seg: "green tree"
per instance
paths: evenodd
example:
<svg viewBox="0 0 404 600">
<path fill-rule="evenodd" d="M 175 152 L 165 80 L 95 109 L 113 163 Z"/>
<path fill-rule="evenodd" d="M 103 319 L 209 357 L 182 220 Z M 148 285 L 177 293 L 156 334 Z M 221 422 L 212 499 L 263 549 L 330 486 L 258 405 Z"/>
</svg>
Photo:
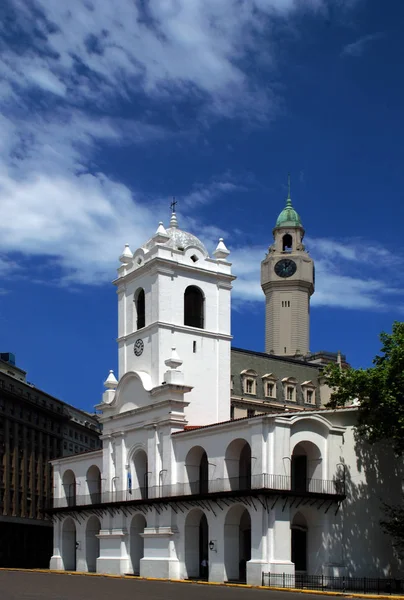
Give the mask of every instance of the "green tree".
<svg viewBox="0 0 404 600">
<path fill-rule="evenodd" d="M 341 370 L 337 365 L 331 365 L 326 368 L 325 373 L 332 391 L 329 407 L 334 408 L 351 404 L 355 400 L 359 400 L 357 429 L 360 436 L 371 444 L 381 441 L 390 442 L 397 456 L 404 456 L 404 322 L 394 322 L 391 334 L 383 332 L 380 336 L 382 344 L 381 353 L 373 359 L 373 366 L 367 369 L 356 369 L 350 368 Z M 394 544 L 400 554 L 404 557 L 404 508 L 400 506 L 392 506 L 384 505 L 386 517 L 381 523 L 385 531 L 392 536 Z"/>
</svg>

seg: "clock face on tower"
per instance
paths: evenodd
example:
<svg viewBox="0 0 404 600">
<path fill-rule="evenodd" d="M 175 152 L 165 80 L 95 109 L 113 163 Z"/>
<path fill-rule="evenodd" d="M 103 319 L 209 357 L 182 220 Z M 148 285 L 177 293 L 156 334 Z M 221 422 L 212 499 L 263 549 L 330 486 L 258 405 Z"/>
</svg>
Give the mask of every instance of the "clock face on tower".
<svg viewBox="0 0 404 600">
<path fill-rule="evenodd" d="M 289 259 L 281 259 L 276 263 L 274 268 L 275 272 L 279 277 L 286 278 L 291 277 L 295 273 L 297 268 L 296 264 L 293 260 Z"/>
<path fill-rule="evenodd" d="M 134 345 L 134 352 L 136 356 L 140 356 L 143 352 L 144 348 L 144 344 L 143 340 L 139 339 L 137 339 Z"/>
</svg>

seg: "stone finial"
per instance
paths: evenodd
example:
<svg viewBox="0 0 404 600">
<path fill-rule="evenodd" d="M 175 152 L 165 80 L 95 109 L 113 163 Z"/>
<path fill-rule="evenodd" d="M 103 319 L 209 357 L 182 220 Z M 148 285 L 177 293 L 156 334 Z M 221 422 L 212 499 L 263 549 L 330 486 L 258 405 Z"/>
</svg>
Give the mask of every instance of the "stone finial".
<svg viewBox="0 0 404 600">
<path fill-rule="evenodd" d="M 132 260 L 133 258 L 133 254 L 130 249 L 129 244 L 125 244 L 124 250 L 123 251 L 119 258 L 120 262 L 125 264 L 129 264 Z"/>
<path fill-rule="evenodd" d="M 167 232 L 162 221 L 160 221 L 157 229 L 155 233 L 156 236 L 160 236 L 160 235 L 164 236 L 168 236 Z"/>
<path fill-rule="evenodd" d="M 163 243 L 167 242 L 170 238 L 170 237 L 162 222 L 159 222 L 159 225 L 157 229 L 153 238 L 154 242 L 157 243 Z"/>
<path fill-rule="evenodd" d="M 179 370 L 183 362 L 176 351 L 175 346 L 172 349 L 171 357 L 165 361 L 165 365 L 171 370 L 166 371 L 164 378 L 166 384 L 180 385 L 184 385 L 184 376 L 183 372 Z"/>
<path fill-rule="evenodd" d="M 224 243 L 223 238 L 220 238 L 216 249 L 213 254 L 218 260 L 226 260 L 230 252 Z"/>
<path fill-rule="evenodd" d="M 173 212 L 171 216 L 170 223 L 170 228 L 178 228 L 178 224 L 177 217 L 175 212 Z"/>
<path fill-rule="evenodd" d="M 171 356 L 169 359 L 165 360 L 165 365 L 172 369 L 178 369 L 183 363 L 182 359 L 181 359 L 176 351 L 176 347 L 172 347 L 172 351 Z"/>
<path fill-rule="evenodd" d="M 107 379 L 105 380 L 104 385 L 107 389 L 114 389 L 117 387 L 118 383 L 118 382 L 114 375 L 113 370 L 110 370 Z"/>
</svg>

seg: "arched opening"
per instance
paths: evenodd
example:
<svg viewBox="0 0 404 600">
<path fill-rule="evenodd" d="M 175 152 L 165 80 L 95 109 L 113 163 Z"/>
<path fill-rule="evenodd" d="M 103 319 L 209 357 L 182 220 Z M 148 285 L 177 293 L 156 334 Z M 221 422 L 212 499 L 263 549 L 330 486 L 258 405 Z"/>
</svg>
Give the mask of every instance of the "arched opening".
<svg viewBox="0 0 404 600">
<path fill-rule="evenodd" d="M 321 453 L 318 447 L 310 441 L 305 441 L 297 444 L 293 451 L 291 463 L 291 489 L 294 491 L 303 492 L 307 491 L 314 492 L 322 492 L 322 482 L 321 478 L 322 474 L 322 462 Z"/>
<path fill-rule="evenodd" d="M 235 581 L 246 582 L 247 578 L 247 564 L 251 557 L 251 518 L 247 509 L 240 505 L 236 505 L 229 510 L 226 516 L 224 528 L 224 552 L 225 572 L 227 581 Z"/>
<path fill-rule="evenodd" d="M 68 507 L 76 505 L 76 481 L 75 476 L 72 470 L 68 470 L 63 474 L 62 483 L 66 500 L 66 504 Z"/>
<path fill-rule="evenodd" d="M 100 521 L 97 517 L 93 516 L 87 521 L 86 532 L 86 556 L 87 568 L 88 572 L 97 572 L 97 559 L 100 554 L 100 542 L 98 537 L 101 527 Z"/>
<path fill-rule="evenodd" d="M 69 571 L 76 571 L 76 527 L 73 519 L 69 517 L 63 522 L 62 529 L 62 558 L 63 562 L 64 570 Z"/>
<path fill-rule="evenodd" d="M 134 499 L 139 498 L 144 499 L 148 499 L 148 490 L 149 484 L 148 480 L 149 476 L 148 467 L 148 461 L 146 452 L 143 450 L 139 450 L 134 457 L 134 495 L 135 495 Z"/>
<path fill-rule="evenodd" d="M 299 511 L 294 518 L 291 527 L 291 559 L 295 566 L 295 572 L 307 572 L 307 523 L 302 514 Z"/>
<path fill-rule="evenodd" d="M 147 525 L 145 517 L 141 514 L 137 514 L 132 518 L 130 529 L 130 556 L 133 575 L 140 575 L 140 562 L 144 555 L 144 539 L 142 536 Z"/>
<path fill-rule="evenodd" d="M 289 234 L 285 234 L 282 239 L 282 250 L 285 252 L 291 252 L 293 248 L 293 239 L 291 235 Z"/>
<path fill-rule="evenodd" d="M 194 509 L 187 515 L 185 525 L 185 563 L 188 579 L 194 578 L 208 580 L 209 576 L 208 557 L 209 559 L 209 532 L 207 519 L 205 514 L 199 509 Z"/>
<path fill-rule="evenodd" d="M 226 468 L 229 481 L 230 490 L 240 490 L 251 489 L 251 448 L 248 442 L 242 439 L 237 439 L 232 441 L 226 449 L 225 460 Z"/>
<path fill-rule="evenodd" d="M 197 286 L 190 286 L 186 288 L 184 295 L 184 325 L 204 329 L 204 297 L 202 292 Z"/>
<path fill-rule="evenodd" d="M 140 288 L 136 291 L 134 298 L 136 309 L 136 314 L 137 330 L 145 327 L 145 294 L 144 289 Z"/>
<path fill-rule="evenodd" d="M 87 471 L 86 479 L 89 496 L 90 503 L 97 504 L 101 502 L 101 474 L 99 469 L 96 465 L 92 465 Z"/>
<path fill-rule="evenodd" d="M 196 446 L 189 451 L 186 458 L 185 465 L 189 488 L 188 493 L 193 494 L 207 493 L 209 489 L 209 466 L 206 451 L 201 446 Z"/>
</svg>

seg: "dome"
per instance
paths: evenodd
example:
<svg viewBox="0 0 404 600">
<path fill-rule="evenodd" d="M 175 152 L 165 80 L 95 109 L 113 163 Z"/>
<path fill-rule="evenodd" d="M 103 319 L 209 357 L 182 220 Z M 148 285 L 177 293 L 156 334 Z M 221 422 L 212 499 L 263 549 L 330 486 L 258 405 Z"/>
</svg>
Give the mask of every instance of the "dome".
<svg viewBox="0 0 404 600">
<path fill-rule="evenodd" d="M 165 230 L 165 235 L 163 236 L 166 240 L 157 242 L 156 237 L 151 238 L 143 247 L 144 249 L 149 250 L 155 246 L 158 243 L 170 248 L 184 251 L 191 247 L 194 247 L 200 250 L 205 257 L 210 256 L 204 244 L 195 236 L 178 228 L 176 213 L 173 213 L 170 222 L 170 227 Z"/>
<path fill-rule="evenodd" d="M 288 197 L 285 207 L 279 215 L 276 223 L 276 227 L 285 227 L 289 226 L 294 227 L 303 227 L 299 216 L 295 209 L 293 208 L 290 197 Z"/>
</svg>

